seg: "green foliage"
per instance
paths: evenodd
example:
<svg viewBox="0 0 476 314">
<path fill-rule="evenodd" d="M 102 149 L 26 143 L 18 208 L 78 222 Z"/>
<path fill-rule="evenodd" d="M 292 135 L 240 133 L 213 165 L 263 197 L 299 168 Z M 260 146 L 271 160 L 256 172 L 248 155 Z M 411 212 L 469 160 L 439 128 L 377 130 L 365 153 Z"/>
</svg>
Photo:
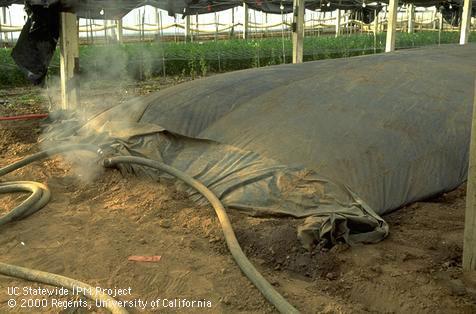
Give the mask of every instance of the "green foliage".
<svg viewBox="0 0 476 314">
<path fill-rule="evenodd" d="M 4 87 L 25 85 L 28 82 L 23 74 L 14 63 L 10 55 L 11 51 L 10 49 L 0 49 L 0 88 Z"/>
<path fill-rule="evenodd" d="M 290 63 L 292 58 L 292 44 L 289 38 L 270 38 L 246 41 L 237 39 L 222 41 L 212 41 L 185 43 L 163 42 L 126 44 L 122 45 L 108 45 L 80 46 L 81 72 L 85 79 L 118 80 L 140 80 L 163 75 L 204 76 L 211 72 L 216 73 L 286 63 Z M 383 52 L 385 44 L 385 33 L 381 33 L 375 37 L 371 34 L 356 34 L 348 36 L 344 35 L 336 38 L 332 36 L 306 37 L 304 44 L 304 60 L 308 61 L 332 58 L 348 57 Z M 457 43 L 459 38 L 459 32 L 435 32 L 427 31 L 410 34 L 406 33 L 397 33 L 396 46 L 401 49 L 431 45 L 451 43 Z M 11 58 L 11 49 L 0 49 L 0 87 L 24 85 L 28 83 Z M 50 75 L 59 75 L 59 55 L 57 51 L 49 69 Z M 476 35 L 472 34 L 469 41 L 476 41 Z"/>
</svg>

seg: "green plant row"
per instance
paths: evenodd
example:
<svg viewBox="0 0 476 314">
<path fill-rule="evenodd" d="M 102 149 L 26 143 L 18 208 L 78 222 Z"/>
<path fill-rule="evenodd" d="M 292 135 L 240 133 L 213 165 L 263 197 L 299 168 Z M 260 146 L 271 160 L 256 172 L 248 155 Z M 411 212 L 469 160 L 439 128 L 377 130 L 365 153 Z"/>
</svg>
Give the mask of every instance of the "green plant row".
<svg viewBox="0 0 476 314">
<path fill-rule="evenodd" d="M 292 62 L 292 44 L 290 38 L 269 38 L 256 40 L 234 40 L 185 43 L 164 42 L 124 44 L 97 45 L 93 46 L 80 46 L 80 53 L 81 74 L 84 79 L 103 80 L 142 80 L 153 77 L 166 75 L 199 76 L 204 76 L 211 72 L 216 73 Z M 385 44 L 385 32 L 376 36 L 365 34 L 346 35 L 338 37 L 330 36 L 306 37 L 304 44 L 304 60 L 308 61 L 332 58 L 348 57 L 382 52 Z M 431 45 L 453 43 L 458 43 L 459 33 L 455 32 L 419 32 L 414 34 L 397 33 L 396 48 L 401 49 Z M 10 56 L 10 49 L 0 49 L 0 86 L 4 87 L 28 84 L 20 70 L 16 67 Z M 55 53 L 49 69 L 49 76 L 57 76 L 59 72 L 59 52 Z M 472 33 L 469 41 L 476 41 L 476 34 Z"/>
</svg>

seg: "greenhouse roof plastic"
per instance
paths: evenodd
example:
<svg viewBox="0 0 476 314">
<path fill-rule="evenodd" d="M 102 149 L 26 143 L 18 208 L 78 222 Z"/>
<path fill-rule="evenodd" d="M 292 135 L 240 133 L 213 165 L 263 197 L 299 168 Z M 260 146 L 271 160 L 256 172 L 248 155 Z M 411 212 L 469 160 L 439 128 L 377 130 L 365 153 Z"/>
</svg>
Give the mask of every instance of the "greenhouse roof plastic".
<svg viewBox="0 0 476 314">
<path fill-rule="evenodd" d="M 59 3 L 63 11 L 74 11 L 81 17 L 88 18 L 105 19 L 115 19 L 123 16 L 133 9 L 146 5 L 151 5 L 164 10 L 168 11 L 170 15 L 179 14 L 186 15 L 200 13 L 198 14 L 220 11 L 243 5 L 244 1 L 248 4 L 250 8 L 271 13 L 287 13 L 292 12 L 293 6 L 292 0 L 196 0 L 25 0 L 0 0 L 0 6 L 6 6 L 12 4 L 25 4 L 47 6 L 52 4 Z M 331 11 L 338 8 L 343 9 L 349 9 L 362 8 L 363 2 L 371 3 L 377 1 L 351 0 L 341 0 L 337 1 L 327 0 L 306 0 L 306 8 L 313 9 L 320 9 L 323 11 Z M 447 6 L 450 2 L 456 11 L 463 2 L 462 0 L 441 1 L 442 0 L 406 0 L 400 4 L 413 3 L 419 6 L 424 6 L 443 5 Z M 388 3 L 388 1 L 378 1 L 378 3 Z M 104 14 L 99 14 L 102 10 Z"/>
</svg>

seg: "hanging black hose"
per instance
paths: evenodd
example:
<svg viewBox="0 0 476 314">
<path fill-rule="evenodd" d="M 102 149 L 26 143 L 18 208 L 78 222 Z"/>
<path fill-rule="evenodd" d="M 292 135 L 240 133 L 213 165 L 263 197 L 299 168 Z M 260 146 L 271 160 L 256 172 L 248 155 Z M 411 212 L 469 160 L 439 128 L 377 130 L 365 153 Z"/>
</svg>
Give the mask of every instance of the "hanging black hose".
<svg viewBox="0 0 476 314">
<path fill-rule="evenodd" d="M 121 163 L 134 163 L 163 171 L 185 182 L 202 194 L 212 205 L 218 217 L 229 249 L 233 257 L 242 271 L 253 283 L 264 296 L 271 303 L 282 313 L 300 313 L 281 296 L 256 269 L 246 257 L 237 240 L 230 221 L 222 203 L 207 187 L 197 180 L 182 172 L 161 162 L 144 158 L 127 156 L 110 158 L 104 161 L 104 167 L 112 167 Z M 14 182 L 0 183 L 0 193 L 20 191 L 28 191 L 32 193 L 24 202 L 10 212 L 0 218 L 0 226 L 13 220 L 23 218 L 35 212 L 45 206 L 51 196 L 47 187 L 39 183 L 26 181 Z M 0 273 L 6 275 L 57 286 L 61 286 L 70 289 L 74 286 L 89 288 L 89 285 L 61 276 L 7 264 L 0 263 Z M 101 156 L 102 152 L 97 146 L 89 145 L 67 145 L 40 152 L 0 169 L 0 177 L 10 172 L 20 168 L 34 161 L 40 160 L 58 153 L 74 150 L 86 150 L 96 152 Z M 118 306 L 111 297 L 105 294 L 85 294 L 85 296 L 94 300 L 103 300 L 112 313 L 128 313 L 125 309 Z"/>
</svg>

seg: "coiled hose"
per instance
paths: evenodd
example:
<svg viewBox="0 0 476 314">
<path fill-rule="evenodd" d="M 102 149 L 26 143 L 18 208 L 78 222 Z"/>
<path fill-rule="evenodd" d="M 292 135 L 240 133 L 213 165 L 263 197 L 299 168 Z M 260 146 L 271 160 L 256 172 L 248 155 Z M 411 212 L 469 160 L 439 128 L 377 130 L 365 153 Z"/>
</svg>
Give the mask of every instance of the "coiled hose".
<svg viewBox="0 0 476 314">
<path fill-rule="evenodd" d="M 128 314 L 126 310 L 117 304 L 116 300 L 104 293 L 102 293 L 90 286 L 77 280 L 54 274 L 17 266 L 3 263 L 0 262 L 0 274 L 55 286 L 62 287 L 73 290 L 73 287 L 78 288 L 82 288 L 85 296 L 93 300 L 100 300 L 111 313 L 116 314 Z M 0 183 L 0 193 L 19 192 L 31 192 L 32 194 L 18 206 L 0 218 L 0 227 L 11 221 L 25 218 L 37 211 L 46 205 L 50 198 L 50 190 L 44 185 L 36 182 L 26 181 L 15 181 Z M 0 177 L 31 163 L 59 153 L 76 150 L 83 150 L 95 152 L 100 156 L 102 152 L 100 148 L 93 145 L 76 144 L 61 146 L 34 154 L 28 157 L 0 169 Z"/>
<path fill-rule="evenodd" d="M 197 180 L 182 172 L 161 162 L 143 158 L 126 156 L 128 157 L 115 157 L 104 160 L 104 167 L 113 167 L 122 163 L 131 163 L 149 167 L 163 171 L 185 182 L 202 194 L 211 204 L 215 210 L 222 228 L 227 245 L 233 257 L 242 271 L 266 298 L 280 313 L 300 313 L 279 294 L 254 267 L 244 254 L 237 240 L 230 221 L 222 203 L 207 187 Z M 117 304 L 114 299 L 103 293 L 98 293 L 91 286 L 73 279 L 53 274 L 7 264 L 0 262 L 0 273 L 6 275 L 70 289 L 74 286 L 84 288 L 84 291 L 92 291 L 84 295 L 90 299 L 104 301 L 108 310 L 112 313 L 124 314 L 128 312 Z M 39 183 L 26 181 L 0 183 L 0 193 L 23 191 L 28 191 L 32 193 L 27 199 L 14 209 L 0 218 L 0 226 L 16 219 L 22 219 L 45 206 L 49 200 L 50 193 L 47 187 Z M 40 152 L 0 169 L 0 177 L 10 172 L 20 168 L 32 162 L 43 159 L 52 155 L 73 150 L 86 150 L 95 152 L 102 156 L 102 151 L 97 146 L 78 144 L 76 145 L 66 145 Z"/>
</svg>

